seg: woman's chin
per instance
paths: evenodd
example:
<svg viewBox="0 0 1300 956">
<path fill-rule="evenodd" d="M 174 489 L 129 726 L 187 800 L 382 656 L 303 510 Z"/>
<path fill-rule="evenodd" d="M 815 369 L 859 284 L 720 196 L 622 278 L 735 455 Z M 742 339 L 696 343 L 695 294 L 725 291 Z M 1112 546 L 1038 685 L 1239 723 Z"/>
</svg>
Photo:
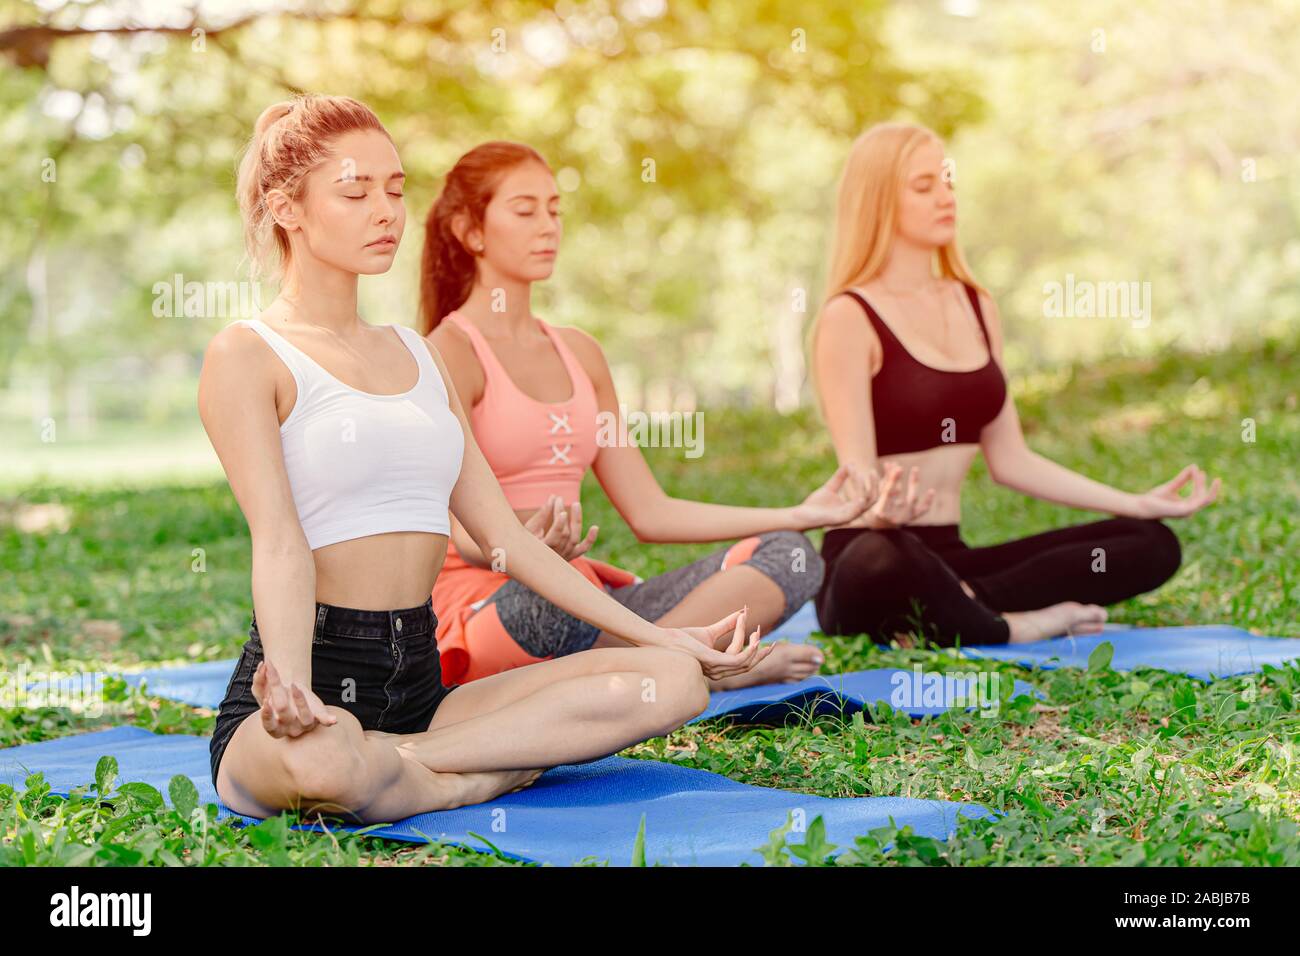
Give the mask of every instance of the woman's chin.
<svg viewBox="0 0 1300 956">
<path fill-rule="evenodd" d="M 391 269 L 394 259 L 394 255 L 369 255 L 364 261 L 353 263 L 351 268 L 361 275 L 377 275 L 385 273 Z"/>
<path fill-rule="evenodd" d="M 936 250 L 948 245 L 955 241 L 956 237 L 956 230 L 955 225 L 948 227 L 941 227 L 933 234 L 931 240 Z"/>
</svg>

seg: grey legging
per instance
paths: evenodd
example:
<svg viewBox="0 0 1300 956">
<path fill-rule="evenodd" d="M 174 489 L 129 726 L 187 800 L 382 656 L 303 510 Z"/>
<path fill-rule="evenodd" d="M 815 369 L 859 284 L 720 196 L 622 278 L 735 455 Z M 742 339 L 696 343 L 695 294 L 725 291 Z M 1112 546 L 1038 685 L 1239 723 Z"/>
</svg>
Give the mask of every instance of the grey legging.
<svg viewBox="0 0 1300 956">
<path fill-rule="evenodd" d="M 756 541 L 752 554 L 742 561 L 732 561 L 728 566 L 748 565 L 759 570 L 779 586 L 786 601 L 775 629 L 804 604 L 815 597 L 821 586 L 825 564 L 816 548 L 804 534 L 792 531 L 776 531 L 748 538 L 704 556 L 691 563 L 646 580 L 613 589 L 605 587 L 612 597 L 648 621 L 660 619 L 704 580 L 722 571 L 724 558 L 734 549 L 740 554 Z M 500 621 L 510 636 L 529 654 L 535 657 L 563 656 L 590 648 L 600 633 L 600 629 L 569 614 L 512 578 L 485 600 L 484 604 L 495 603 Z"/>
</svg>

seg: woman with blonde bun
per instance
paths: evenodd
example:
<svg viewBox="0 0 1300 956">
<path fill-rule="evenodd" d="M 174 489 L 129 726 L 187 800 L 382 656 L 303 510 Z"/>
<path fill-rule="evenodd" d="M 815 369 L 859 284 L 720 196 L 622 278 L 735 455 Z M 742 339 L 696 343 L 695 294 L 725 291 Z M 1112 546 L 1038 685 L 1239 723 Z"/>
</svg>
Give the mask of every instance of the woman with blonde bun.
<svg viewBox="0 0 1300 956">
<path fill-rule="evenodd" d="M 358 277 L 389 270 L 405 227 L 402 165 L 391 138 L 370 108 L 348 97 L 304 95 L 263 112 L 239 169 L 238 190 L 254 272 L 270 257 L 281 266 L 280 293 L 258 319 L 237 321 L 216 335 L 207 349 L 199 387 L 200 415 L 251 530 L 254 622 L 220 708 L 211 745 L 211 772 L 219 796 L 233 810 L 259 818 L 292 808 L 377 822 L 486 800 L 532 783 L 544 767 L 593 759 L 681 726 L 707 706 L 707 679 L 743 674 L 768 655 L 740 609 L 707 627 L 661 627 L 646 621 L 608 596 L 519 523 L 480 452 L 437 348 L 403 325 L 372 325 L 357 314 Z M 445 556 L 452 513 L 481 550 L 505 549 L 516 578 L 576 616 L 639 646 L 599 648 L 448 689 L 442 682 L 430 593 Z"/>
</svg>

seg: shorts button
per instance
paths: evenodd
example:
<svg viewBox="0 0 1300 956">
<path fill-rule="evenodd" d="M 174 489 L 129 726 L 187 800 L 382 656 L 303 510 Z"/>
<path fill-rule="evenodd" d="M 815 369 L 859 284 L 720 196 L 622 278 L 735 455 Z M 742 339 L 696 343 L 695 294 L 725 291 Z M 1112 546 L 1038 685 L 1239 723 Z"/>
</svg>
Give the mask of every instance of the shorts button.
<svg viewBox="0 0 1300 956">
<path fill-rule="evenodd" d="M 402 629 L 402 620 L 399 616 L 395 620 L 395 626 L 396 630 L 400 632 Z"/>
</svg>

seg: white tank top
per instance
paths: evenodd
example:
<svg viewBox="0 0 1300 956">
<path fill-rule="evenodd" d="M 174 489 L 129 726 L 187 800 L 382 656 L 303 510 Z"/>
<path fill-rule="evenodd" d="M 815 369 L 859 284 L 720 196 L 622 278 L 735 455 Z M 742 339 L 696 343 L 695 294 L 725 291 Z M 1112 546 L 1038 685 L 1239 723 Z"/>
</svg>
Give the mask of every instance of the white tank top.
<svg viewBox="0 0 1300 956">
<path fill-rule="evenodd" d="M 460 472 L 465 440 L 459 420 L 450 409 L 443 378 L 418 333 L 401 326 L 391 326 L 414 356 L 420 373 L 411 390 L 396 395 L 376 395 L 346 385 L 260 319 L 237 321 L 260 335 L 287 366 L 296 383 L 297 395 L 293 408 L 280 428 L 285 466 L 302 529 L 312 550 L 350 539 L 389 532 L 414 531 L 450 534 L 447 501 Z"/>
</svg>

